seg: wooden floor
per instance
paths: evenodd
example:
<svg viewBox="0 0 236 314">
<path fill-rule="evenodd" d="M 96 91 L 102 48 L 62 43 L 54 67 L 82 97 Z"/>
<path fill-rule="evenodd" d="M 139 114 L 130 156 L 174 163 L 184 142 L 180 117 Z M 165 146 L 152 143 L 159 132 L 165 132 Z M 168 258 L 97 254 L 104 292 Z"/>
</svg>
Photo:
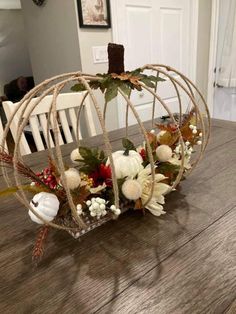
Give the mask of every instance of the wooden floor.
<svg viewBox="0 0 236 314">
<path fill-rule="evenodd" d="M 1 199 L 0 208 L 0 313 L 30 313 L 108 314 L 115 313 L 127 314 L 142 313 L 155 314 L 236 313 L 236 123 L 214 120 L 212 130 L 212 137 L 203 161 L 195 171 L 182 184 L 181 190 L 168 195 L 165 207 L 168 213 L 160 218 L 155 217 L 148 213 L 144 216 L 137 212 L 126 213 L 117 221 L 113 221 L 89 233 L 80 240 L 75 240 L 66 233 L 51 229 L 44 258 L 36 270 L 31 264 L 31 253 L 37 226 L 30 221 L 24 208 L 12 198 Z M 44 152 L 27 159 L 33 168 L 41 168 L 46 161 Z M 120 138 L 124 135 L 124 131 L 116 131 L 111 133 L 114 149 L 121 147 Z M 130 131 L 131 136 L 137 144 L 140 140 L 140 136 L 137 132 L 137 128 L 133 127 Z M 92 147 L 101 142 L 100 136 L 87 141 Z M 67 160 L 72 146 L 63 147 L 63 155 Z M 3 183 L 0 174 L 1 188 Z"/>
</svg>

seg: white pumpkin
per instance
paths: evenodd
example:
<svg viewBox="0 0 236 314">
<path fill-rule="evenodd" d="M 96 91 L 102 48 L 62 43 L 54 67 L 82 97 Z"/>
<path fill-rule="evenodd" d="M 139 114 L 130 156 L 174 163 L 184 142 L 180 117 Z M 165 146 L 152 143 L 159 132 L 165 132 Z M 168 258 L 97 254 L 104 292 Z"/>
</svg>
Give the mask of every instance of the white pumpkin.
<svg viewBox="0 0 236 314">
<path fill-rule="evenodd" d="M 50 222 L 51 221 L 55 218 L 57 214 L 59 209 L 60 203 L 56 195 L 55 195 L 51 193 L 44 192 L 42 192 L 35 195 L 30 203 L 30 204 L 35 211 L 45 220 Z M 42 220 L 35 216 L 33 212 L 29 210 L 28 213 L 32 221 L 33 221 L 39 224 L 43 224 Z"/>
<path fill-rule="evenodd" d="M 126 152 L 122 150 L 121 151 L 117 151 L 112 154 L 114 162 L 115 171 L 117 179 L 120 179 L 126 177 L 132 178 L 136 176 L 142 169 L 143 171 L 143 165 L 142 167 L 143 160 L 139 153 L 133 150 L 128 151 L 128 155 L 124 154 Z M 107 164 L 108 166 L 110 163 L 109 158 Z"/>
<path fill-rule="evenodd" d="M 71 160 L 74 164 L 78 165 L 82 164 L 80 163 L 82 162 L 77 160 L 83 160 L 83 158 L 80 153 L 78 148 L 76 149 L 75 149 L 71 152 L 70 156 Z"/>
</svg>

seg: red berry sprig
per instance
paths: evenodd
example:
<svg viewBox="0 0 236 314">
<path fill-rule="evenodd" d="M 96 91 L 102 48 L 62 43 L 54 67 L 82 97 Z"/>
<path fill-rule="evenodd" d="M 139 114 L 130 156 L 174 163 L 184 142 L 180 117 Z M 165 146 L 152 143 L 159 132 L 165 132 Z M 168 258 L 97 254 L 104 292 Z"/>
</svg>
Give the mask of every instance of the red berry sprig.
<svg viewBox="0 0 236 314">
<path fill-rule="evenodd" d="M 36 174 L 44 184 L 48 186 L 49 188 L 54 190 L 56 189 L 60 189 L 61 187 L 61 186 L 58 182 L 58 180 L 53 171 L 51 167 L 48 167 L 37 173 Z M 39 185 L 37 182 L 36 185 Z"/>
</svg>

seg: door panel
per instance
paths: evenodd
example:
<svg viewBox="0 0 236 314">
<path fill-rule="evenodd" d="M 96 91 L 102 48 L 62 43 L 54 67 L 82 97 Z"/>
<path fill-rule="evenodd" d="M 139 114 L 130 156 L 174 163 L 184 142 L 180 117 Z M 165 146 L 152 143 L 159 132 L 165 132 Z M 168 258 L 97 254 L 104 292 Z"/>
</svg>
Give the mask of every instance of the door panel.
<svg viewBox="0 0 236 314">
<path fill-rule="evenodd" d="M 190 63 L 193 67 L 193 60 L 190 60 L 191 50 L 191 0 L 110 0 L 116 3 L 115 18 L 113 17 L 116 22 L 116 31 L 115 40 L 125 46 L 125 66 L 126 70 L 132 70 L 146 64 L 167 64 L 178 69 L 188 76 L 190 73 Z M 131 100 L 134 104 L 143 121 L 151 119 L 153 98 L 150 94 L 144 91 L 140 92 L 134 91 L 131 96 Z M 178 112 L 179 108 L 175 90 L 168 79 L 166 82 L 158 84 L 157 92 L 168 104 L 172 112 Z M 119 115 L 119 126 L 125 126 L 125 110 L 120 110 Z M 166 114 L 166 111 L 157 103 L 156 116 Z M 136 123 L 135 119 L 130 114 L 130 124 Z M 184 110 L 189 103 L 183 98 Z M 125 102 L 120 97 L 118 102 Z"/>
</svg>

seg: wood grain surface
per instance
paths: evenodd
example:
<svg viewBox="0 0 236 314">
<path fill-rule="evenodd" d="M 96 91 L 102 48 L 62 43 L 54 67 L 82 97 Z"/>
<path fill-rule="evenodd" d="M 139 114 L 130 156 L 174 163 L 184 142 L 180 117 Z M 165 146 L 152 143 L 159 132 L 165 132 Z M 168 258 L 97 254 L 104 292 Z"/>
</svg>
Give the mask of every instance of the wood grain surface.
<svg viewBox="0 0 236 314">
<path fill-rule="evenodd" d="M 0 209 L 1 221 L 0 238 L 0 313 L 122 313 L 162 313 L 166 314 L 199 313 L 235 313 L 236 303 L 236 219 L 235 215 L 236 201 L 236 124 L 213 120 L 212 138 L 204 159 L 196 170 L 182 184 L 181 189 L 168 195 L 165 207 L 167 214 L 159 218 L 147 213 L 144 217 L 138 212 L 128 212 L 117 221 L 113 221 L 91 232 L 79 240 L 74 240 L 65 232 L 50 230 L 46 251 L 43 259 L 36 269 L 31 262 L 31 252 L 36 234 L 37 226 L 30 221 L 24 208 L 13 198 L 1 198 Z M 46 163 L 46 152 L 40 152 L 27 157 L 27 162 L 36 169 L 41 169 Z M 121 147 L 121 139 L 124 135 L 124 129 L 109 133 L 114 150 Z M 141 140 L 138 128 L 135 126 L 129 129 L 131 136 L 137 145 Z M 103 141 L 100 135 L 86 141 L 86 145 L 101 146 Z M 66 145 L 62 148 L 64 157 L 68 160 L 73 145 Z M 0 175 L 0 187 L 4 186 L 3 179 Z"/>
</svg>

